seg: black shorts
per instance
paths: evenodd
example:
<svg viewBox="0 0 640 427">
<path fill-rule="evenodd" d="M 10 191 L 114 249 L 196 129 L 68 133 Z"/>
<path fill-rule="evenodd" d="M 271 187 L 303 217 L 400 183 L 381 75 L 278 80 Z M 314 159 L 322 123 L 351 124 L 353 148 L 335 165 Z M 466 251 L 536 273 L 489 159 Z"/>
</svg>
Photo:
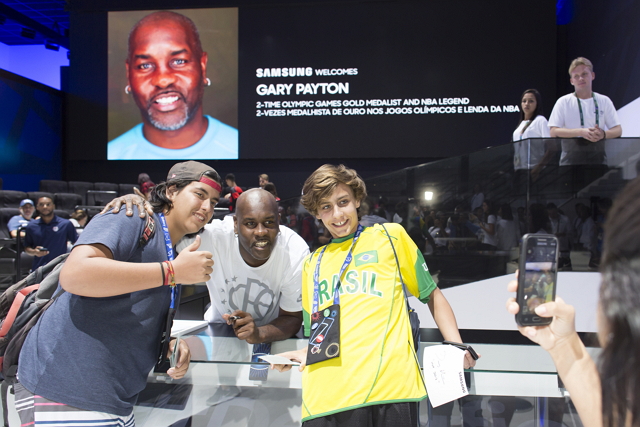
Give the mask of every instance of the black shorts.
<svg viewBox="0 0 640 427">
<path fill-rule="evenodd" d="M 323 417 L 316 418 L 302 423 L 303 427 L 418 427 L 418 402 L 402 402 L 400 403 L 374 405 L 341 412 Z"/>
</svg>

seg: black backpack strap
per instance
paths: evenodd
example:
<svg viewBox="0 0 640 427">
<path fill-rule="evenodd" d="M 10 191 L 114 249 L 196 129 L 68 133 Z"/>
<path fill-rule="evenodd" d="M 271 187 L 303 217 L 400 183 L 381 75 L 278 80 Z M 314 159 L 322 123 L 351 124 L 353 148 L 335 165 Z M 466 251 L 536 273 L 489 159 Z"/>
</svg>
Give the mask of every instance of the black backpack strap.
<svg viewBox="0 0 640 427">
<path fill-rule="evenodd" d="M 138 244 L 140 248 L 144 248 L 149 241 L 155 233 L 156 229 L 156 225 L 153 216 L 146 213 L 146 222 L 145 227 L 139 240 Z"/>
</svg>

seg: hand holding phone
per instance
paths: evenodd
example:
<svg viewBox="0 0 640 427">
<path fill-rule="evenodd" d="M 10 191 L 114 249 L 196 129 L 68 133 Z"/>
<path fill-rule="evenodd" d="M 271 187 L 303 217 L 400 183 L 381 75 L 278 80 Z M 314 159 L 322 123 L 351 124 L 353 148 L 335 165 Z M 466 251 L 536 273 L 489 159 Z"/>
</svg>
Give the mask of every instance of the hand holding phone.
<svg viewBox="0 0 640 427">
<path fill-rule="evenodd" d="M 46 248 L 42 247 L 38 247 L 37 250 L 41 252 L 46 252 L 49 250 Z"/>
<path fill-rule="evenodd" d="M 552 317 L 542 317 L 536 314 L 535 308 L 542 304 L 555 300 L 557 281 L 558 249 L 558 238 L 552 235 L 538 234 L 526 234 L 523 238 L 519 260 L 520 268 L 518 278 L 518 285 L 516 301 L 519 306 L 519 310 L 515 317 L 517 324 L 521 326 L 537 326 L 548 325 L 552 322 Z"/>
</svg>

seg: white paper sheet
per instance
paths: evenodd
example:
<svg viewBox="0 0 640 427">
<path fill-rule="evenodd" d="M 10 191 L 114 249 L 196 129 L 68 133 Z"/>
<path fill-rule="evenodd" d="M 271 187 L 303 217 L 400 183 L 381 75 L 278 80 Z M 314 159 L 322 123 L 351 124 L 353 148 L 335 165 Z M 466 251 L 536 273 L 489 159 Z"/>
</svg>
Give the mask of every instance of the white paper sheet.
<svg viewBox="0 0 640 427">
<path fill-rule="evenodd" d="M 174 337 L 185 335 L 189 333 L 202 328 L 208 325 L 208 322 L 204 320 L 184 320 L 174 319 L 172 326 L 171 332 L 171 336 Z"/>
<path fill-rule="evenodd" d="M 464 364 L 465 351 L 450 345 L 436 345 L 425 347 L 423 355 L 423 369 L 425 382 L 428 394 L 433 407 L 436 407 L 469 394 L 464 377 Z"/>
<path fill-rule="evenodd" d="M 262 359 L 267 362 L 273 364 L 294 365 L 300 365 L 300 363 L 295 361 L 291 361 L 291 360 L 281 356 L 273 355 L 264 355 L 260 356 L 257 356 L 261 359 Z"/>
</svg>

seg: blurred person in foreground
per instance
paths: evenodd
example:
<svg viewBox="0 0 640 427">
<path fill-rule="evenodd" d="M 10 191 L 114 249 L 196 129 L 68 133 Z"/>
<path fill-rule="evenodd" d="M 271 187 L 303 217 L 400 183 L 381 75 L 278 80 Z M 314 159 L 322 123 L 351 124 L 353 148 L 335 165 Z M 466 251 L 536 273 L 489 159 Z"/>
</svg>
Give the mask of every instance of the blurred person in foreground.
<svg viewBox="0 0 640 427">
<path fill-rule="evenodd" d="M 636 178 L 626 186 L 612 206 L 605 227 L 604 250 L 600 267 L 602 275 L 598 308 L 598 336 L 602 350 L 597 366 L 587 352 L 575 329 L 575 309 L 558 297 L 556 301 L 539 305 L 534 311 L 541 317 L 554 317 L 551 325 L 536 327 L 518 327 L 521 333 L 540 345 L 549 352 L 579 414 L 583 424 L 588 427 L 640 426 L 640 406 L 638 397 L 640 390 L 640 241 L 640 218 L 637 214 L 640 204 L 640 179 Z M 515 315 L 520 309 L 514 298 L 510 298 L 506 305 L 509 312 Z M 517 289 L 517 281 L 511 281 L 507 289 L 514 293 Z"/>
</svg>

